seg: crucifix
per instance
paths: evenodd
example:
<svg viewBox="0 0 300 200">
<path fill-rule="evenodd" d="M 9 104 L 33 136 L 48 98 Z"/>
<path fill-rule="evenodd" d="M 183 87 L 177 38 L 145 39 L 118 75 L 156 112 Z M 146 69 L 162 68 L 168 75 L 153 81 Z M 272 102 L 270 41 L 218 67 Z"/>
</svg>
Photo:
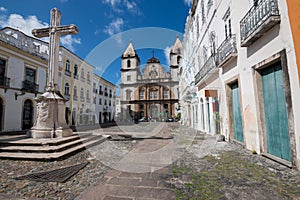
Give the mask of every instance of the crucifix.
<svg viewBox="0 0 300 200">
<path fill-rule="evenodd" d="M 72 24 L 67 26 L 61 26 L 60 24 L 61 14 L 57 8 L 54 8 L 51 10 L 50 27 L 41 29 L 34 29 L 32 32 L 33 35 L 39 38 L 44 37 L 50 37 L 49 47 L 48 70 L 48 78 L 47 82 L 46 91 L 36 99 L 37 104 L 36 120 L 34 125 L 27 133 L 29 137 L 36 138 L 49 138 L 66 137 L 70 136 L 74 133 L 70 128 L 66 122 L 65 118 L 66 100 L 60 93 L 58 86 L 58 64 L 59 58 L 60 36 L 70 34 L 77 34 L 78 30 L 76 26 Z"/>
<path fill-rule="evenodd" d="M 31 33 L 36 37 L 40 38 L 45 37 L 50 37 L 49 48 L 48 70 L 48 75 L 47 86 L 46 91 L 53 91 L 58 92 L 58 66 L 59 56 L 60 36 L 62 35 L 73 34 L 77 34 L 78 32 L 78 28 L 73 24 L 65 26 L 60 26 L 61 15 L 60 11 L 56 8 L 51 9 L 50 28 L 34 29 Z"/>
</svg>

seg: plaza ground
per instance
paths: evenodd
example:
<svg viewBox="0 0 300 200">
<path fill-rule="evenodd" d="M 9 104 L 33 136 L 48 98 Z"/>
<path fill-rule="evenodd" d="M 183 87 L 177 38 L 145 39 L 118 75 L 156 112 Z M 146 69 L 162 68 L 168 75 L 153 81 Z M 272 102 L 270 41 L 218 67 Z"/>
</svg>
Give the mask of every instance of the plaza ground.
<svg viewBox="0 0 300 200">
<path fill-rule="evenodd" d="M 300 173 L 261 156 L 255 154 L 234 143 L 228 142 L 217 142 L 217 136 L 205 135 L 185 126 L 181 126 L 177 123 L 141 123 L 129 126 L 120 125 L 94 130 L 96 134 L 106 134 L 113 135 L 111 139 L 63 160 L 51 162 L 29 161 L 0 160 L 0 199 L 68 199 L 141 200 L 170 199 L 300 199 Z M 89 164 L 64 183 L 52 182 L 38 182 L 26 180 L 15 180 L 16 177 L 37 172 L 47 171 L 86 162 Z"/>
</svg>

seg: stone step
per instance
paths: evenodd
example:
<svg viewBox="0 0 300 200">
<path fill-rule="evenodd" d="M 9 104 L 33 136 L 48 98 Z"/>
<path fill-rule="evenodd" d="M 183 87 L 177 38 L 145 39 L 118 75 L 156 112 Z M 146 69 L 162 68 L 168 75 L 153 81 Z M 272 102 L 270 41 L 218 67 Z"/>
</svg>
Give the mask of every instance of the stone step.
<svg viewBox="0 0 300 200">
<path fill-rule="evenodd" d="M 64 143 L 60 143 L 57 145 L 46 145 L 36 146 L 38 145 L 30 146 L 23 146 L 11 144 L 10 146 L 0 146 L 0 152 L 22 152 L 27 153 L 25 152 L 40 153 L 48 153 L 59 152 L 64 150 L 68 148 L 71 148 L 75 146 L 80 144 L 89 142 L 91 140 L 99 139 L 102 137 L 100 136 L 92 136 L 92 135 L 88 137 L 87 136 L 81 137 L 79 137 L 73 140 L 69 140 L 69 141 Z"/>
<path fill-rule="evenodd" d="M 79 144 L 70 148 L 68 148 L 60 152 L 48 153 L 25 152 L 0 152 L 0 159 L 11 159 L 30 160 L 40 160 L 44 161 L 51 160 L 55 160 L 62 159 L 77 152 L 99 144 L 107 140 L 105 137 L 102 137 L 98 136 L 93 139 L 84 143 Z"/>
<path fill-rule="evenodd" d="M 29 138 L 26 136 L 13 136 L 1 137 L 0 142 L 0 146 L 12 146 L 10 145 L 17 146 L 55 146 L 59 145 L 83 138 L 92 135 L 92 133 L 76 133 L 71 136 L 62 138 L 42 139 L 37 139 Z"/>
</svg>

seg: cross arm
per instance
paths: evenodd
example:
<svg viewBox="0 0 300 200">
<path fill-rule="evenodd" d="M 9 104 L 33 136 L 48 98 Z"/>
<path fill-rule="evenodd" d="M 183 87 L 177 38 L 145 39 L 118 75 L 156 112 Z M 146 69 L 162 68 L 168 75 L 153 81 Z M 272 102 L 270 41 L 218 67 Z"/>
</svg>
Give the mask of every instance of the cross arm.
<svg viewBox="0 0 300 200">
<path fill-rule="evenodd" d="M 55 32 L 61 35 L 73 34 L 77 34 L 78 32 L 78 28 L 74 24 L 70 24 L 72 25 L 60 26 L 51 28 L 34 29 L 32 30 L 32 34 L 36 37 L 38 38 L 47 37 L 49 36 L 50 32 Z"/>
<path fill-rule="evenodd" d="M 78 29 L 76 25 L 72 24 L 71 25 L 61 26 L 57 27 L 56 30 L 59 34 L 63 35 L 70 34 L 76 34 L 78 33 Z"/>
<path fill-rule="evenodd" d="M 49 36 L 50 28 L 44 28 L 40 29 L 34 29 L 33 28 L 32 33 L 35 37 L 40 38 Z"/>
</svg>

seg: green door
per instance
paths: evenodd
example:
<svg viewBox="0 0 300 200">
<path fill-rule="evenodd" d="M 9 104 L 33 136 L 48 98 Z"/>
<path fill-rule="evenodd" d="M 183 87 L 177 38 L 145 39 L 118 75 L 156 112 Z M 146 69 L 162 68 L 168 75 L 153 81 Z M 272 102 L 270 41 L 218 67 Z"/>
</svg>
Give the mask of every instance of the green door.
<svg viewBox="0 0 300 200">
<path fill-rule="evenodd" d="M 236 82 L 231 85 L 232 93 L 232 111 L 233 115 L 234 133 L 234 137 L 237 141 L 244 142 L 243 130 L 242 121 L 241 109 L 240 100 L 240 96 L 238 82 Z"/>
<path fill-rule="evenodd" d="M 288 121 L 286 107 L 286 103 L 284 87 L 282 68 L 279 62 L 263 70 L 262 71 L 262 82 L 263 90 L 264 106 L 264 110 L 266 130 L 267 141 L 268 153 L 289 161 L 291 160 L 290 151 L 290 141 L 288 127 Z"/>
</svg>

